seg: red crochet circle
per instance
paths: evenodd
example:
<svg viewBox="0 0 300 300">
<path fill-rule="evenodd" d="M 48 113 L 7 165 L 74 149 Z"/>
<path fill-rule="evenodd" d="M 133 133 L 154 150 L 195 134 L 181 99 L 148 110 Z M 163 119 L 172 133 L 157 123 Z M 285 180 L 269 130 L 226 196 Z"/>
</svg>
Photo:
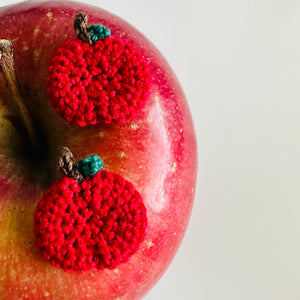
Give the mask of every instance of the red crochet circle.
<svg viewBox="0 0 300 300">
<path fill-rule="evenodd" d="M 119 175 L 104 171 L 100 171 L 96 175 L 86 178 L 81 184 L 72 178 L 64 177 L 57 181 L 47 190 L 37 206 L 37 210 L 34 217 L 35 225 L 36 244 L 41 251 L 44 258 L 50 261 L 54 267 L 59 267 L 68 272 L 75 271 L 84 271 L 93 267 L 100 269 L 106 268 L 113 269 L 125 262 L 138 250 L 140 243 L 144 240 L 147 223 L 146 209 L 140 195 L 134 188 L 132 184 Z"/>
<path fill-rule="evenodd" d="M 47 86 L 47 92 L 56 111 L 60 115 L 67 121 L 72 124 L 83 127 L 89 125 L 93 125 L 99 122 L 109 123 L 113 122 L 122 123 L 135 117 L 138 112 L 144 107 L 146 99 L 149 93 L 149 85 L 150 77 L 145 60 L 142 56 L 135 48 L 123 41 L 113 38 L 106 38 L 103 40 L 99 40 L 92 46 L 78 39 L 65 42 L 61 47 L 57 49 L 51 61 L 48 69 Z"/>
</svg>

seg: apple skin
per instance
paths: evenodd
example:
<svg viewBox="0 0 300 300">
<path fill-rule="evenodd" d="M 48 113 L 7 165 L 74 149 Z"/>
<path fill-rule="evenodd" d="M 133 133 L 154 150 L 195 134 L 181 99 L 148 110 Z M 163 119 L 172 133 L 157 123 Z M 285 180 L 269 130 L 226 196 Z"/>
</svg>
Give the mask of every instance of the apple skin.
<svg viewBox="0 0 300 300">
<path fill-rule="evenodd" d="M 23 97 L 39 137 L 40 149 L 37 153 L 31 149 L 17 110 L 11 99 L 10 91 L 1 73 L 0 78 L 0 266 L 0 299 L 141 299 L 160 278 L 170 263 L 178 248 L 185 232 L 192 209 L 197 169 L 197 153 L 194 129 L 189 109 L 184 94 L 176 77 L 166 61 L 152 43 L 133 27 L 118 17 L 98 8 L 70 1 L 28 2 L 0 8 L 0 38 L 10 38 L 14 46 L 15 68 Z M 145 241 L 127 263 L 122 264 L 115 270 L 91 270 L 81 273 L 76 272 L 68 273 L 54 267 L 47 261 L 43 259 L 35 244 L 33 216 L 38 202 L 47 188 L 61 176 L 56 167 L 60 145 L 69 147 L 77 159 L 82 159 L 92 153 L 98 154 L 103 160 L 105 169 L 120 174 L 132 183 L 142 196 L 147 209 L 148 225 Z M 127 41 L 143 54 L 148 63 L 151 76 L 150 96 L 145 107 L 133 121 L 120 125 L 98 125 L 86 128 L 75 127 L 68 124 L 55 112 L 46 93 L 46 78 L 48 64 L 56 48 L 61 45 L 68 39 L 74 39 L 73 18 L 81 10 L 89 15 L 89 24 L 102 24 L 111 29 L 112 36 Z"/>
</svg>

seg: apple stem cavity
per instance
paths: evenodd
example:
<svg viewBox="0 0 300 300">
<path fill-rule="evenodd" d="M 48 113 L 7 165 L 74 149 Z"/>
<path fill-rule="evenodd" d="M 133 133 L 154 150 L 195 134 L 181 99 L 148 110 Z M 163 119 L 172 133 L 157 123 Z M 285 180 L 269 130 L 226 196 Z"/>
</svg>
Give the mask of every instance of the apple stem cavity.
<svg viewBox="0 0 300 300">
<path fill-rule="evenodd" d="M 89 45 L 93 45 L 93 43 L 97 41 L 105 38 L 110 36 L 111 33 L 110 30 L 102 25 L 92 25 L 88 27 L 87 26 L 88 17 L 86 13 L 80 12 L 75 16 L 74 21 L 74 28 L 78 39 L 88 43 Z"/>
<path fill-rule="evenodd" d="M 7 82 L 12 94 L 12 98 L 17 106 L 19 110 L 20 114 L 25 126 L 32 145 L 37 151 L 39 148 L 38 141 L 32 122 L 25 104 L 23 99 L 21 95 L 19 84 L 16 76 L 13 55 L 13 45 L 9 39 L 0 39 L 0 64 L 1 70 Z"/>
</svg>

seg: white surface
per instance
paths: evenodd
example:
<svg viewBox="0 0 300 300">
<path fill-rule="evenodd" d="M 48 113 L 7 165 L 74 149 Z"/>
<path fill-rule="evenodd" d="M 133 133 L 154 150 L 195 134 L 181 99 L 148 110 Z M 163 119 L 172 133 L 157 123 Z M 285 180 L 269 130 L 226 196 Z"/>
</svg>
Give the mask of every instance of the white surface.
<svg viewBox="0 0 300 300">
<path fill-rule="evenodd" d="M 300 300 L 300 227 L 299 223 L 300 203 L 300 9 L 300 1 L 294 0 L 214 0 L 210 1 L 204 0 L 126 0 L 81 1 L 102 7 L 126 19 L 152 40 L 169 61 L 179 78 L 186 93 L 194 119 L 199 147 L 199 167 L 197 191 L 193 213 L 187 232 L 177 256 L 161 280 L 147 296 L 146 300 L 172 299 L 227 300 Z M 13 3 L 18 1 L 0 0 L 1 5 Z"/>
</svg>

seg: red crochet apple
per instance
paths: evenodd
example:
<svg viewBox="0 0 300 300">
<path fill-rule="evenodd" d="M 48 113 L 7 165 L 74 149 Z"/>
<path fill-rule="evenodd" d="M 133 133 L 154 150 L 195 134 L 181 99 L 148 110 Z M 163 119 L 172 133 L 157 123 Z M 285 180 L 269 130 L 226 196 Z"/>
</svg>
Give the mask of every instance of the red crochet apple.
<svg viewBox="0 0 300 300">
<path fill-rule="evenodd" d="M 144 107 L 149 91 L 149 82 L 150 78 L 146 63 L 142 55 L 132 46 L 124 41 L 110 37 L 110 30 L 101 25 L 93 25 L 87 28 L 87 17 L 85 13 L 80 13 L 75 17 L 74 26 L 78 38 L 74 40 L 68 40 L 61 47 L 57 49 L 51 61 L 48 69 L 47 92 L 56 111 L 69 123 L 83 127 L 89 125 L 93 125 L 99 122 L 110 123 L 114 122 L 121 123 L 133 118 Z"/>
<path fill-rule="evenodd" d="M 132 184 L 119 175 L 104 170 L 99 171 L 103 163 L 96 154 L 81 161 L 77 165 L 69 149 L 63 147 L 63 154 L 59 164 L 66 175 L 55 182 L 45 193 L 43 197 L 38 203 L 35 215 L 35 227 L 36 243 L 45 258 L 51 262 L 53 266 L 63 268 L 66 272 L 77 271 L 84 271 L 93 267 L 99 269 L 107 268 L 112 269 L 125 262 L 138 250 L 140 243 L 144 240 L 147 223 L 146 210 L 140 195 L 134 188 Z"/>
</svg>

